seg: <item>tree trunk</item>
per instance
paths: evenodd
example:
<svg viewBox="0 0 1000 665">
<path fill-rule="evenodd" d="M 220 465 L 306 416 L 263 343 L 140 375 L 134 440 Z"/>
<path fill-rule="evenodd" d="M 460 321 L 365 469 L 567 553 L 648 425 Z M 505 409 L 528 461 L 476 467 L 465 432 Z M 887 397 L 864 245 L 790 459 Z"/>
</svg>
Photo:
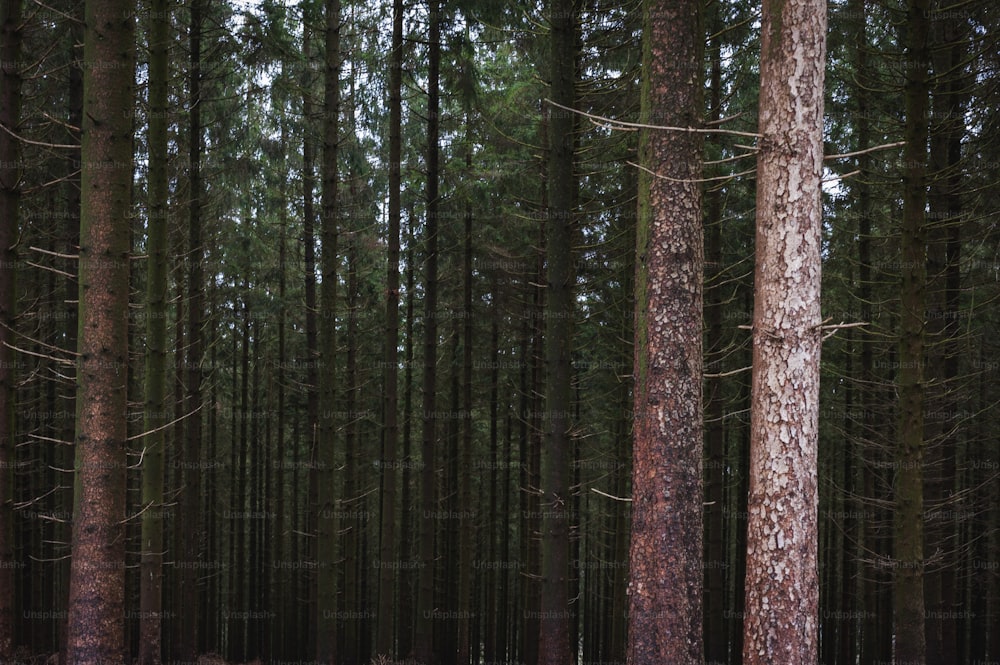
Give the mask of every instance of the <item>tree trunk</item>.
<svg viewBox="0 0 1000 665">
<path fill-rule="evenodd" d="M 821 193 L 826 4 L 819 0 L 767 0 L 763 7 L 760 110 L 757 174 L 757 214 L 751 415 L 750 480 L 748 507 L 746 597 L 743 652 L 745 665 L 775 662 L 810 663 L 818 658 L 817 471 L 819 368 L 821 340 L 820 281 Z"/>
<path fill-rule="evenodd" d="M 87 3 L 84 62 L 103 65 L 87 67 L 84 74 L 84 115 L 82 153 L 82 192 L 79 285 L 80 325 L 76 459 L 80 496 L 73 522 L 72 559 L 68 616 L 67 663 L 123 663 L 124 651 L 124 628 L 126 448 L 126 408 L 130 225 L 129 216 L 132 175 L 131 117 L 121 112 L 133 103 L 134 18 L 131 4 L 118 0 L 92 0 Z"/>
<path fill-rule="evenodd" d="M 541 511 L 541 589 L 539 619 L 538 665 L 567 665 L 573 661 L 570 639 L 572 607 L 569 602 L 569 534 L 571 515 L 569 469 L 571 460 L 572 346 L 574 327 L 574 295 L 573 234 L 576 179 L 574 174 L 575 116 L 571 112 L 550 105 L 548 109 L 549 127 L 547 186 L 546 256 L 545 389 L 545 408 L 542 416 L 545 440 L 542 447 L 539 504 Z M 577 10 L 574 0 L 552 0 L 550 22 L 551 73 L 550 92 L 553 102 L 572 109 L 575 102 Z"/>
<path fill-rule="evenodd" d="M 421 502 L 422 510 L 419 548 L 420 554 L 415 631 L 415 657 L 422 665 L 431 665 L 439 660 L 434 653 L 434 606 L 435 544 L 437 500 L 435 449 L 437 445 L 436 410 L 438 328 L 436 320 L 438 293 L 439 128 L 440 15 L 438 0 L 429 0 L 429 55 L 427 118 L 427 163 L 425 261 L 426 270 L 424 302 L 424 359 L 421 461 Z"/>
<path fill-rule="evenodd" d="M 703 239 L 700 184 L 702 148 L 700 133 L 651 130 L 642 135 L 640 148 L 641 172 L 637 234 L 635 359 L 634 363 L 635 401 L 629 599 L 629 637 L 626 660 L 632 665 L 649 665 L 660 662 L 699 665 L 703 662 L 703 600 L 702 373 Z M 703 45 L 701 1 L 694 0 L 668 5 L 647 4 L 644 42 L 643 123 L 696 128 L 701 123 L 702 101 L 700 69 Z"/>
<path fill-rule="evenodd" d="M 386 564 L 396 560 L 395 529 L 396 513 L 397 449 L 399 436 L 398 413 L 398 375 L 401 191 L 401 113 L 403 11 L 403 0 L 393 0 L 393 13 L 392 52 L 390 58 L 389 111 L 389 208 L 388 259 L 386 289 L 386 312 L 384 358 L 384 428 L 381 467 L 382 481 L 380 549 L 379 560 Z M 384 565 L 379 569 L 376 650 L 376 655 L 395 659 L 393 632 L 394 586 L 397 571 L 391 565 Z"/>
<path fill-rule="evenodd" d="M 161 661 L 163 561 L 164 549 L 163 515 L 165 432 L 162 428 L 169 422 L 165 410 L 167 345 L 166 328 L 168 309 L 168 238 L 167 234 L 168 214 L 167 138 L 169 17 L 166 0 L 155 0 L 151 6 L 149 37 L 149 100 L 150 110 L 148 134 L 149 165 L 148 176 L 148 214 L 145 381 L 145 413 L 143 431 L 149 433 L 140 441 L 144 448 L 142 478 L 142 521 L 140 595 L 140 665 L 159 665 Z"/>
<path fill-rule="evenodd" d="M 898 435 L 895 459 L 894 574 L 894 654 L 896 662 L 923 663 L 926 655 L 925 642 L 923 500 L 924 426 L 924 334 L 926 299 L 926 232 L 924 228 L 928 124 L 929 0 L 910 0 L 903 38 L 906 55 L 905 118 L 903 162 L 903 215 L 900 239 L 900 310 L 897 388 L 898 400 Z"/>
<path fill-rule="evenodd" d="M 186 255 L 188 299 L 187 313 L 188 319 L 187 346 L 185 364 L 184 427 L 179 514 L 185 517 L 180 522 L 180 551 L 186 564 L 179 576 L 180 615 L 178 619 L 178 655 L 183 660 L 194 661 L 198 652 L 198 574 L 194 564 L 200 557 L 198 506 L 200 495 L 199 457 L 201 440 L 201 392 L 202 262 L 204 254 L 201 237 L 201 166 L 202 128 L 200 117 L 201 101 L 201 62 L 202 0 L 193 0 L 191 4 L 191 22 L 189 30 L 190 63 L 189 76 L 189 199 L 188 251 Z"/>
<path fill-rule="evenodd" d="M 18 138 L 21 108 L 21 74 L 20 70 L 22 37 L 21 0 L 4 0 L 0 5 L 0 60 L 4 64 L 0 69 L 0 207 L 0 279 L 0 563 L 0 647 L 0 662 L 11 662 L 15 630 L 14 525 L 14 470 L 16 430 L 15 411 L 17 378 L 15 356 L 13 348 L 15 341 L 17 243 L 19 231 L 21 152 Z"/>
<path fill-rule="evenodd" d="M 337 591 L 337 537 L 338 527 L 335 482 L 337 466 L 336 437 L 336 328 L 338 245 L 338 134 L 340 103 L 339 79 L 340 71 L 340 0 L 326 0 L 324 104 L 322 186 L 322 260 L 320 348 L 320 367 L 322 375 L 319 387 L 320 412 L 315 474 L 317 493 L 316 516 L 317 592 L 316 619 L 316 662 L 325 665 L 333 665 L 335 660 Z"/>
</svg>

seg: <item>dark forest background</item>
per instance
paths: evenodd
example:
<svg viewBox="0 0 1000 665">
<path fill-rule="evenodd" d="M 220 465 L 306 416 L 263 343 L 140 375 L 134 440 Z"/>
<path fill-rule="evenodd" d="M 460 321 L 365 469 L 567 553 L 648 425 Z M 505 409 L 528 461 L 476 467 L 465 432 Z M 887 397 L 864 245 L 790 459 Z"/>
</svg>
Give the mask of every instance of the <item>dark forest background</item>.
<svg viewBox="0 0 1000 665">
<path fill-rule="evenodd" d="M 214 652 L 230 662 L 317 660 L 317 631 L 333 626 L 337 660 L 345 665 L 425 654 L 442 665 L 537 665 L 540 620 L 541 460 L 546 412 L 545 327 L 558 315 L 546 298 L 546 216 L 553 112 L 572 117 L 572 351 L 568 451 L 571 644 L 579 664 L 624 663 L 626 646 L 638 134 L 599 119 L 639 120 L 643 4 L 577 0 L 573 5 L 574 107 L 593 118 L 547 106 L 552 50 L 549 7 L 527 1 L 396 3 L 399 29 L 393 42 L 393 5 L 362 0 L 246 3 L 159 0 L 135 6 L 135 95 L 121 113 L 131 122 L 135 163 L 132 190 L 127 423 L 126 626 L 130 653 L 139 654 L 141 620 L 161 611 L 164 661 Z M 894 0 L 829 1 L 825 154 L 823 245 L 823 316 L 828 324 L 865 323 L 835 331 L 823 344 L 820 427 L 820 662 L 891 663 L 899 423 L 922 418 L 923 585 L 928 663 L 986 663 L 1000 659 L 1000 446 L 996 426 L 1000 365 L 1000 219 L 1000 10 L 989 0 L 909 6 Z M 4 1 L 4 63 L 4 126 L 23 138 L 0 165 L 6 200 L 15 195 L 2 286 L 16 307 L 4 310 L 3 389 L 15 416 L 4 440 L 3 508 L 11 526 L 4 539 L 15 643 L 21 656 L 54 653 L 65 645 L 74 485 L 81 156 L 78 147 L 83 104 L 82 3 Z M 750 133 L 757 129 L 759 3 L 709 0 L 704 7 L 704 119 L 734 132 L 704 136 L 704 555 L 705 662 L 740 663 L 747 506 L 755 187 Z M 927 70 L 925 277 L 916 287 L 902 283 L 901 232 L 907 71 Z M 925 294 L 924 402 L 916 412 L 898 399 L 900 311 L 907 287 Z M 162 609 L 140 603 L 141 579 L 162 553 Z M 926 59 L 916 61 L 903 45 L 918 21 L 928 32 Z M 163 528 L 158 548 L 144 546 L 143 529 Z"/>
</svg>

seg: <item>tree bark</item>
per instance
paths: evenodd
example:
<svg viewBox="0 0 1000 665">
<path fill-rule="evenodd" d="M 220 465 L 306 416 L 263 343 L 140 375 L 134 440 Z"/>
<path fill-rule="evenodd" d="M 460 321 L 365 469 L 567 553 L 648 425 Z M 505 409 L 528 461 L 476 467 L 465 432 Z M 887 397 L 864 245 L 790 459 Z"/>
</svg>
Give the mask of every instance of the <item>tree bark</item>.
<svg viewBox="0 0 1000 665">
<path fill-rule="evenodd" d="M 423 414 L 421 453 L 421 501 L 422 511 L 419 548 L 420 554 L 415 631 L 415 657 L 422 665 L 430 665 L 438 660 L 434 652 L 434 606 L 435 536 L 438 520 L 434 518 L 438 510 L 436 461 L 437 431 L 436 407 L 438 330 L 437 321 L 438 280 L 439 140 L 439 116 L 440 24 L 441 20 L 438 0 L 429 0 L 429 55 L 427 118 L 427 156 L 425 256 L 424 337 Z"/>
<path fill-rule="evenodd" d="M 388 258 L 386 288 L 386 334 L 384 352 L 384 429 L 381 467 L 382 481 L 380 549 L 379 558 L 384 564 L 396 559 L 395 529 L 396 513 L 395 508 L 398 471 L 397 452 L 399 435 L 398 412 L 398 373 L 401 193 L 401 144 L 403 5 L 402 0 L 393 0 L 393 13 L 392 51 L 390 57 L 389 110 L 389 209 Z M 391 565 L 383 565 L 379 570 L 376 648 L 376 655 L 394 658 L 393 621 L 395 571 Z"/>
<path fill-rule="evenodd" d="M 906 54 L 905 113 L 903 164 L 903 215 L 900 237 L 900 310 L 897 387 L 898 399 L 898 435 L 895 456 L 894 575 L 893 585 L 895 658 L 897 662 L 922 663 L 926 657 L 924 587 L 924 499 L 923 495 L 924 433 L 924 346 L 926 298 L 926 232 L 925 227 L 927 140 L 928 136 L 929 60 L 928 42 L 930 5 L 929 0 L 911 0 L 902 37 Z"/>
<path fill-rule="evenodd" d="M 187 308 L 188 324 L 185 372 L 184 412 L 185 416 L 181 471 L 181 487 L 178 510 L 185 517 L 180 523 L 178 553 L 186 564 L 179 574 L 180 615 L 177 622 L 178 654 L 182 660 L 195 661 L 198 651 L 198 618 L 199 596 L 197 571 L 194 564 L 200 557 L 200 538 L 198 512 L 200 493 L 200 475 L 199 462 L 201 439 L 201 347 L 203 311 L 202 263 L 203 257 L 201 213 L 202 184 L 201 172 L 202 133 L 201 114 L 201 78 L 202 0 L 193 0 L 190 7 L 191 19 L 189 30 L 189 161 L 188 165 L 189 187 L 188 251 L 186 255 L 188 300 Z"/>
<path fill-rule="evenodd" d="M 21 0 L 4 0 L 0 5 L 0 62 L 0 127 L 0 211 L 0 326 L 0 565 L 0 662 L 11 662 L 15 629 L 14 528 L 14 506 L 15 414 L 17 377 L 15 355 L 13 350 L 16 312 L 17 241 L 19 232 L 20 184 L 22 168 L 20 144 L 18 138 L 21 109 L 21 74 L 20 70 L 22 35 Z"/>
<path fill-rule="evenodd" d="M 86 6 L 84 97 L 84 121 L 82 129 L 81 236 L 79 258 L 79 302 L 80 314 L 76 448 L 76 465 L 81 493 L 73 523 L 72 558 L 68 612 L 67 663 L 123 663 L 124 653 L 124 628 L 126 452 L 126 408 L 130 230 L 129 213 L 133 170 L 131 118 L 121 110 L 133 107 L 134 6 L 121 0 L 91 0 Z"/>
<path fill-rule="evenodd" d="M 337 466 L 336 437 L 336 319 L 338 268 L 338 156 L 340 97 L 340 0 L 325 0 L 325 59 L 321 233 L 322 239 L 320 301 L 322 316 L 320 324 L 320 365 L 322 377 L 318 386 L 320 411 L 315 474 L 317 492 L 316 517 L 317 588 L 316 623 L 316 659 L 319 664 L 332 665 L 335 661 L 336 642 L 337 574 L 337 537 L 338 527 L 335 482 Z"/>
<path fill-rule="evenodd" d="M 545 369 L 545 406 L 542 418 L 545 438 L 541 451 L 540 494 L 538 498 L 541 511 L 541 580 L 538 655 L 538 665 L 567 665 L 574 660 L 569 638 L 573 609 L 569 601 L 569 534 L 572 515 L 569 472 L 571 459 L 572 353 L 575 308 L 574 293 L 573 237 L 576 179 L 574 174 L 575 144 L 575 114 L 551 105 L 548 109 L 548 147 L 546 241 L 546 296 L 544 350 Z M 552 0 L 550 5 L 551 99 L 558 104 L 572 109 L 575 102 L 577 32 L 576 3 L 572 0 Z"/>
<path fill-rule="evenodd" d="M 635 358 L 634 363 L 635 401 L 629 599 L 629 635 L 626 661 L 631 665 L 648 665 L 664 662 L 693 665 L 703 663 L 702 612 L 703 561 L 702 412 L 702 327 L 704 249 L 701 203 L 702 142 L 700 133 L 652 130 L 642 134 L 640 148 L 641 173 L 637 233 Z M 642 112 L 645 124 L 696 127 L 702 123 L 702 3 L 696 0 L 673 3 L 646 3 L 643 67 L 648 73 L 643 85 Z"/>
<path fill-rule="evenodd" d="M 822 142 L 826 20 L 826 3 L 819 0 L 767 0 L 763 7 L 760 110 L 757 174 L 757 214 L 751 415 L 750 482 L 748 505 L 746 592 L 743 654 L 746 665 L 775 662 L 810 663 L 818 658 L 817 471 L 819 365 L 821 341 L 820 274 Z"/>
<path fill-rule="evenodd" d="M 167 345 L 166 328 L 168 308 L 168 238 L 167 234 L 168 196 L 167 164 L 168 54 L 170 24 L 167 0 L 155 0 L 151 5 L 149 35 L 149 101 L 150 111 L 148 133 L 149 166 L 148 175 L 148 212 L 145 379 L 145 413 L 143 431 L 148 433 L 141 442 L 144 448 L 142 476 L 142 526 L 140 574 L 140 665 L 158 665 L 161 661 L 163 586 L 164 524 L 163 515 L 165 432 L 162 428 L 169 422 L 165 410 Z"/>
</svg>

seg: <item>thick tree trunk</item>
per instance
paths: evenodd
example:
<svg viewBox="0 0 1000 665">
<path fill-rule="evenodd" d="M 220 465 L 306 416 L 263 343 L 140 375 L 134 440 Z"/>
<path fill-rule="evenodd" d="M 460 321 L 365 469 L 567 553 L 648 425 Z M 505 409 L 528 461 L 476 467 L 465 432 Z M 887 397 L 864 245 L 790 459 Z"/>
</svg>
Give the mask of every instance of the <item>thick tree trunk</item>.
<svg viewBox="0 0 1000 665">
<path fill-rule="evenodd" d="M 628 664 L 639 665 L 667 662 L 690 665 L 702 664 L 703 508 L 702 342 L 703 270 L 704 259 L 701 201 L 701 134 L 651 129 L 642 135 L 640 149 L 641 172 L 637 234 L 635 358 L 634 362 L 635 404 L 632 483 L 632 535 L 630 555 Z M 642 114 L 646 124 L 693 127 L 701 124 L 702 99 L 700 74 L 703 46 L 701 1 L 695 0 L 668 4 L 647 2 L 643 62 L 647 72 L 643 85 Z"/>
<path fill-rule="evenodd" d="M 67 662 L 73 664 L 124 662 L 124 630 L 126 443 L 126 408 L 130 230 L 129 215 L 132 172 L 131 118 L 121 110 L 131 108 L 133 100 L 134 20 L 131 4 L 118 0 L 92 0 L 87 3 L 84 61 L 92 65 L 85 70 L 82 169 L 81 243 L 79 255 L 79 302 L 80 314 L 76 454 L 80 493 L 73 525 L 72 556 L 68 617 Z"/>
<path fill-rule="evenodd" d="M 750 485 L 748 505 L 746 593 L 743 654 L 746 665 L 775 662 L 810 663 L 818 658 L 817 469 L 819 370 L 821 340 L 820 273 L 822 143 L 826 21 L 826 3 L 819 0 L 767 0 L 763 7 L 760 110 L 757 177 L 757 215 L 751 418 Z"/>
<path fill-rule="evenodd" d="M 145 405 L 144 432 L 149 432 L 141 442 L 144 449 L 142 476 L 142 522 L 140 592 L 140 665 L 158 665 L 161 661 L 164 534 L 163 529 L 164 458 L 165 432 L 162 428 L 169 422 L 165 409 L 167 344 L 166 329 L 168 306 L 167 299 L 168 237 L 167 124 L 169 17 L 166 0 L 155 0 L 151 6 L 149 38 L 150 59 L 149 72 L 149 98 L 150 112 L 148 133 L 149 159 L 148 182 L 148 212 L 145 383 Z"/>
</svg>

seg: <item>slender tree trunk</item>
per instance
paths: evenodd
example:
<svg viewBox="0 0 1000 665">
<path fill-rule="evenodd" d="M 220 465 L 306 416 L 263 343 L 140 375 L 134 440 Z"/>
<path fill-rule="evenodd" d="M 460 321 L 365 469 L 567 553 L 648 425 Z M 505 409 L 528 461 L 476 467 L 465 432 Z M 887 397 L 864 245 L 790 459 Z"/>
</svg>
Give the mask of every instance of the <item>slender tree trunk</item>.
<svg viewBox="0 0 1000 665">
<path fill-rule="evenodd" d="M 384 361 L 384 427 L 381 469 L 382 478 L 381 523 L 379 559 L 383 564 L 379 570 L 376 655 L 395 658 L 393 635 L 394 587 L 397 571 L 389 564 L 396 559 L 395 529 L 396 513 L 397 449 L 399 436 L 398 413 L 398 374 L 401 192 L 401 113 L 403 9 L 402 0 L 393 0 L 393 13 L 392 51 L 390 57 L 389 112 L 389 220 Z"/>
<path fill-rule="evenodd" d="M 403 562 L 408 562 L 407 566 L 401 569 L 399 578 L 398 641 L 397 655 L 410 656 L 415 638 L 413 633 L 415 604 L 412 573 L 409 564 L 413 557 L 414 548 L 410 534 L 414 524 L 412 504 L 412 470 L 414 466 L 411 455 L 412 426 L 413 422 L 412 406 L 413 398 L 414 334 L 415 279 L 413 217 L 411 208 L 406 216 L 410 222 L 407 227 L 406 276 L 406 316 L 404 357 L 402 445 L 403 449 L 402 460 L 403 467 L 402 472 L 400 543 L 399 559 Z"/>
<path fill-rule="evenodd" d="M 746 593 L 743 652 L 745 665 L 779 662 L 808 663 L 818 660 L 818 600 L 817 537 L 818 505 L 817 470 L 819 367 L 821 341 L 820 272 L 822 142 L 826 20 L 826 3 L 819 0 L 767 0 L 763 7 L 760 110 L 757 176 L 757 218 L 751 414 L 750 480 L 748 507 Z"/>
<path fill-rule="evenodd" d="M 960 349 L 958 339 L 962 333 L 960 321 L 962 196 L 962 138 L 964 131 L 965 44 L 962 33 L 967 20 L 950 17 L 935 21 L 933 64 L 937 81 L 932 96 L 934 125 L 930 141 L 931 170 L 936 176 L 929 189 L 928 207 L 935 221 L 928 249 L 930 279 L 937 281 L 936 296 L 928 306 L 932 340 L 936 337 L 938 351 L 929 359 L 928 369 L 946 389 L 937 395 L 940 407 L 933 410 L 958 416 L 962 387 L 958 386 Z M 952 498 L 963 490 L 957 480 L 957 462 L 961 432 L 952 418 L 937 420 L 924 439 L 937 442 L 929 449 L 927 468 L 934 474 L 926 480 L 925 514 L 929 509 L 940 516 L 933 531 L 928 532 L 924 550 L 929 555 L 956 549 L 961 542 L 961 519 L 950 509 Z M 962 621 L 957 618 L 956 587 L 956 569 L 962 564 L 962 555 L 955 554 L 945 560 L 926 580 L 925 594 L 928 665 L 945 665 L 959 656 L 958 629 Z"/>
<path fill-rule="evenodd" d="M 462 355 L 461 440 L 459 454 L 459 545 L 458 665 L 470 665 L 471 643 L 473 541 L 476 537 L 474 501 L 471 488 L 473 423 L 472 418 L 473 392 L 473 283 L 473 217 L 471 200 L 467 200 L 464 218 L 463 253 Z M 471 179 L 473 142 L 470 114 L 466 112 L 466 169 Z"/>
<path fill-rule="evenodd" d="M 334 665 L 336 647 L 337 567 L 336 471 L 337 467 L 336 440 L 336 330 L 338 239 L 338 156 L 340 97 L 340 0 L 326 0 L 324 106 L 322 186 L 322 279 L 320 291 L 322 317 L 320 333 L 320 362 L 323 375 L 319 385 L 320 412 L 315 475 L 317 494 L 316 514 L 317 550 L 316 661 L 324 665 Z"/>
<path fill-rule="evenodd" d="M 131 4 L 118 0 L 92 0 L 87 3 L 84 62 L 92 64 L 84 72 L 84 116 L 82 152 L 82 192 L 79 285 L 80 313 L 76 455 L 80 494 L 74 519 L 68 619 L 67 662 L 73 665 L 88 663 L 122 664 L 124 655 L 125 514 L 126 474 L 126 408 L 130 230 L 129 215 L 132 174 L 131 118 L 121 110 L 131 108 L 133 98 L 134 22 Z"/>
<path fill-rule="evenodd" d="M 288 223 L 288 210 L 287 181 L 283 174 L 279 174 L 279 286 L 278 344 L 275 382 L 277 386 L 277 415 L 275 449 L 275 459 L 269 468 L 275 471 L 268 483 L 276 503 L 276 515 L 271 548 L 272 567 L 270 571 L 271 583 L 268 589 L 269 601 L 268 605 L 277 614 L 269 626 L 269 650 L 264 656 L 271 660 L 288 657 L 285 650 L 286 625 L 289 625 L 285 606 L 278 601 L 288 582 L 284 570 L 286 546 L 285 535 L 288 521 L 286 517 L 287 505 L 285 486 L 287 469 L 285 432 L 286 426 L 286 371 L 287 359 L 286 338 L 287 316 L 287 242 L 286 235 Z M 281 163 L 284 164 L 287 154 L 288 122 L 282 109 L 280 120 L 280 139 Z"/>
<path fill-rule="evenodd" d="M 571 112 L 549 105 L 548 111 L 549 124 L 546 241 L 547 256 L 545 350 L 546 380 L 543 422 L 545 442 L 541 452 L 540 502 L 541 512 L 541 584 L 538 665 L 568 665 L 573 659 L 570 642 L 571 606 L 569 602 L 569 532 L 571 516 L 569 470 L 571 460 L 572 346 L 574 327 L 574 297 L 573 234 L 576 179 L 574 175 L 575 117 Z M 577 6 L 573 0 L 552 0 L 550 18 L 551 77 L 550 92 L 553 101 L 571 109 L 575 102 Z"/>
<path fill-rule="evenodd" d="M 303 202 L 303 231 L 302 235 L 304 272 L 305 329 L 307 362 L 306 371 L 306 437 L 309 472 L 307 484 L 307 510 L 312 514 L 316 499 L 318 471 L 315 467 L 317 460 L 317 441 L 319 422 L 319 367 L 321 361 L 318 340 L 316 277 L 314 192 L 315 188 L 315 151 L 312 130 L 314 112 L 312 70 L 307 66 L 303 84 L 303 170 L 302 174 Z M 310 601 L 306 606 L 308 617 L 303 623 L 310 628 L 304 632 L 308 634 L 315 630 L 315 613 L 313 609 L 316 585 L 314 579 L 309 580 Z M 306 20 L 303 25 L 303 55 L 311 65 L 312 55 L 310 21 Z M 309 530 L 315 528 L 314 515 L 307 522 Z M 298 619 L 304 615 L 298 605 L 294 605 Z M 293 470 L 293 481 L 301 469 L 296 464 Z M 311 544 L 306 550 L 314 554 Z M 302 537 L 296 537 L 294 543 L 299 543 Z"/>
<path fill-rule="evenodd" d="M 179 616 L 178 653 L 181 659 L 191 661 L 196 659 L 198 651 L 198 574 L 194 564 L 200 557 L 198 506 L 200 494 L 200 478 L 199 461 L 201 438 L 201 408 L 202 266 L 203 256 L 201 214 L 202 197 L 201 164 L 202 130 L 201 119 L 201 64 L 202 0 L 193 0 L 191 4 L 191 23 L 189 29 L 190 66 L 189 73 L 189 204 L 187 270 L 188 304 L 187 308 L 188 324 L 185 370 L 184 429 L 179 514 L 185 517 L 180 522 L 180 550 L 187 565 L 179 572 L 179 592 L 183 609 Z"/>
<path fill-rule="evenodd" d="M 15 411 L 17 379 L 14 346 L 16 303 L 16 248 L 19 231 L 21 152 L 18 138 L 21 108 L 21 74 L 20 70 L 22 34 L 21 0 L 4 0 L 0 5 L 0 80 L 0 198 L 0 311 L 0 564 L 0 637 L 0 662 L 11 662 L 15 629 L 14 527 L 14 469 L 16 428 Z"/>
<path fill-rule="evenodd" d="M 923 495 L 924 431 L 924 334 L 926 299 L 926 232 L 924 225 L 926 198 L 926 171 L 928 130 L 929 0 L 910 0 L 903 37 L 906 59 L 905 114 L 903 165 L 903 215 L 900 239 L 900 311 L 897 388 L 898 399 L 898 435 L 895 459 L 894 574 L 894 657 L 897 662 L 922 663 L 926 657 L 924 589 L 924 499 Z"/>
<path fill-rule="evenodd" d="M 81 161 L 80 151 L 83 102 L 82 46 L 84 39 L 84 3 L 76 3 L 70 14 L 74 19 L 70 30 L 69 69 L 69 87 L 67 97 L 67 120 L 69 125 L 66 143 L 79 146 L 67 152 L 67 178 L 65 183 L 66 217 L 63 227 L 64 231 L 63 246 L 65 254 L 73 257 L 77 252 L 79 244 L 81 197 L 79 165 Z M 78 318 L 77 303 L 78 284 L 75 277 L 76 262 L 70 259 L 65 265 L 66 271 L 74 275 L 64 281 L 64 334 L 61 348 L 75 353 L 77 349 Z M 56 595 L 57 601 L 54 608 L 60 617 L 58 621 L 58 645 L 61 662 L 66 662 L 66 624 L 68 596 L 68 586 L 65 582 L 70 576 L 71 560 L 66 556 L 60 563 L 57 577 L 61 583 Z M 75 414 L 75 390 L 63 390 L 60 411 L 64 416 L 59 438 L 64 441 L 72 441 L 75 434 L 75 421 L 69 414 Z M 73 511 L 73 498 L 72 483 L 62 483 L 58 493 L 58 506 L 63 514 L 70 515 Z M 56 462 L 59 468 L 72 468 L 74 452 L 72 446 L 60 446 Z M 57 527 L 55 539 L 65 544 L 71 541 L 72 523 L 68 520 Z"/>
<path fill-rule="evenodd" d="M 418 578 L 415 657 L 423 665 L 432 665 L 439 660 L 434 651 L 434 606 L 435 542 L 437 505 L 436 462 L 437 431 L 436 412 L 438 327 L 437 322 L 438 278 L 439 132 L 440 13 L 438 0 L 428 0 L 429 23 L 429 55 L 427 125 L 427 160 L 425 262 L 426 275 L 424 287 L 424 355 L 422 434 L 421 455 L 421 504 L 423 512 L 420 522 L 420 566 Z"/>
<path fill-rule="evenodd" d="M 145 396 L 144 438 L 141 442 L 144 448 L 142 476 L 142 521 L 140 595 L 140 665 L 159 665 L 161 661 L 164 534 L 163 515 L 165 431 L 161 429 L 168 421 L 165 409 L 167 346 L 166 321 L 168 310 L 168 245 L 167 224 L 168 206 L 167 151 L 168 48 L 170 23 L 166 0 L 155 0 L 151 6 L 149 40 L 149 102 L 150 110 L 148 134 L 149 165 L 148 174 L 148 216 L 146 313 Z"/>
<path fill-rule="evenodd" d="M 641 137 L 640 158 L 643 168 L 640 181 L 637 238 L 635 358 L 635 409 L 632 482 L 633 511 L 630 558 L 628 662 L 632 665 L 650 665 L 661 662 L 698 665 L 703 662 L 703 614 L 702 457 L 703 453 L 702 380 L 703 234 L 700 187 L 702 140 L 698 133 L 649 130 Z M 645 124 L 698 127 L 702 115 L 701 66 L 703 45 L 701 1 L 694 0 L 668 5 L 647 3 L 643 52 L 647 78 L 643 83 L 642 111 Z"/>
</svg>

